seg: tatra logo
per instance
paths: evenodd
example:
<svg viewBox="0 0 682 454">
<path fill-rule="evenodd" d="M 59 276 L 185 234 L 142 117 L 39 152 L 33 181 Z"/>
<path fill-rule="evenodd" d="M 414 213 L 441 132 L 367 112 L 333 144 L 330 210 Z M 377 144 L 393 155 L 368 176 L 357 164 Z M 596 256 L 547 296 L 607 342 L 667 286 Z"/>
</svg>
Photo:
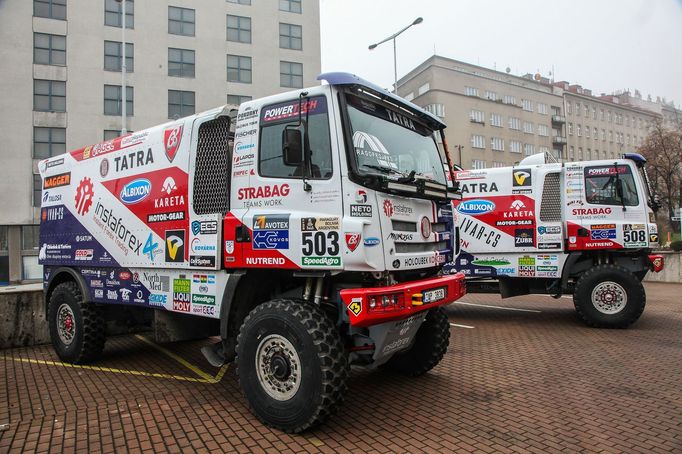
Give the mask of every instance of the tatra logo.
<svg viewBox="0 0 682 454">
<path fill-rule="evenodd" d="M 172 162 L 176 155 L 181 141 L 183 128 L 182 124 L 173 128 L 164 131 L 164 142 L 166 155 L 169 161 Z"/>
<path fill-rule="evenodd" d="M 118 156 L 114 158 L 116 172 L 122 171 L 154 163 L 152 150 L 150 147 L 147 151 L 139 150 L 122 156 Z"/>
</svg>

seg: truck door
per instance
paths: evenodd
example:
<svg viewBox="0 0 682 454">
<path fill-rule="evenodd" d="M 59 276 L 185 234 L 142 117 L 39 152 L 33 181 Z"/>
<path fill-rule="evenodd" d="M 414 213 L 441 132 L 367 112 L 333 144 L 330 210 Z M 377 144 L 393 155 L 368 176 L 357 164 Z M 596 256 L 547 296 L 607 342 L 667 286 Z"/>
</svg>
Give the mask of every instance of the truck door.
<svg viewBox="0 0 682 454">
<path fill-rule="evenodd" d="M 234 211 L 250 234 L 248 238 L 242 238 L 240 255 L 235 257 L 234 266 L 319 269 L 341 268 L 344 237 L 341 228 L 342 208 L 338 142 L 332 139 L 338 133 L 330 120 L 331 101 L 327 96 L 329 89 L 324 87 L 302 98 L 292 98 L 260 106 L 257 126 L 237 124 L 233 172 L 245 172 L 232 198 Z M 246 135 L 254 146 L 243 152 L 249 158 L 243 161 L 239 143 L 242 135 Z M 301 144 L 294 143 L 297 133 L 288 131 L 300 131 Z M 296 155 L 296 149 L 303 151 L 303 156 Z"/>
<path fill-rule="evenodd" d="M 189 231 L 187 239 L 188 261 L 191 268 L 214 270 L 220 268 L 222 261 L 222 232 L 221 223 L 223 216 L 229 211 L 229 171 L 230 153 L 229 146 L 230 116 L 213 114 L 198 118 L 193 123 L 191 148 L 190 183 Z"/>
</svg>

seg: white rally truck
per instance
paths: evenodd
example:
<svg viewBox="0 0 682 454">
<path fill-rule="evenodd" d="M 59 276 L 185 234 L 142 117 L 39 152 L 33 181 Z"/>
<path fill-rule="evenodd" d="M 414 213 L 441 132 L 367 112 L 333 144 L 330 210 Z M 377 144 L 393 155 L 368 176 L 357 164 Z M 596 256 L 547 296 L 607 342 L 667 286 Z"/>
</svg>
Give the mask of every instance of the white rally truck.
<svg viewBox="0 0 682 454">
<path fill-rule="evenodd" d="M 442 265 L 455 259 L 459 242 L 451 202 L 459 196 L 446 175 L 452 167 L 443 161 L 435 140 L 445 126 L 437 117 L 370 83 L 344 72 L 320 75 L 328 84 L 246 102 L 238 110 L 225 106 L 42 161 L 39 166 L 43 180 L 40 262 L 44 267 L 44 293 L 52 342 L 61 360 L 76 363 L 92 360 L 104 349 L 106 320 L 120 316 L 129 307 L 156 309 L 171 314 L 189 314 L 214 321 L 204 335 L 219 335 L 222 341 L 203 352 L 215 366 L 236 359 L 240 384 L 254 414 L 269 425 L 296 433 L 323 421 L 341 402 L 350 365 L 384 366 L 415 377 L 428 371 L 442 359 L 449 342 L 449 322 L 442 307 L 465 294 L 464 275 L 440 276 Z"/>
<path fill-rule="evenodd" d="M 444 268 L 444 272 L 462 272 L 466 275 L 470 292 L 499 292 L 503 298 L 533 293 L 550 294 L 557 298 L 564 294 L 573 295 L 575 308 L 582 320 L 591 326 L 624 328 L 636 321 L 643 312 L 646 300 L 644 287 L 641 282 L 649 270 L 660 271 L 663 267 L 663 256 L 651 254 L 658 243 L 657 225 L 654 217 L 658 204 L 650 189 L 645 167 L 646 160 L 640 155 L 632 153 L 618 159 L 563 163 L 545 162 L 545 153 L 528 156 L 515 166 L 477 170 L 462 170 L 455 172 L 455 179 L 462 193 L 462 200 L 453 202 L 461 236 L 461 254 Z"/>
</svg>

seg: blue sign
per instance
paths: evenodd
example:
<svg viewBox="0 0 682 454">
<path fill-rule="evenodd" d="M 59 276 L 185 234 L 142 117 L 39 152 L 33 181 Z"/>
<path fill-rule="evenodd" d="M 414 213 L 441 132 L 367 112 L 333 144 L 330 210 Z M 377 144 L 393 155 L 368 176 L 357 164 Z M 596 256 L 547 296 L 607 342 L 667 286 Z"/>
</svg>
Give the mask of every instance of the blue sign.
<svg viewBox="0 0 682 454">
<path fill-rule="evenodd" d="M 252 243 L 253 249 L 289 249 L 289 230 L 254 230 Z"/>
<path fill-rule="evenodd" d="M 372 247 L 377 245 L 380 244 L 380 239 L 375 237 L 368 237 L 370 238 L 366 238 L 363 243 L 365 247 Z"/>
<path fill-rule="evenodd" d="M 195 220 L 191 224 L 191 229 L 193 234 L 195 235 L 199 234 L 200 230 L 200 222 Z"/>
<path fill-rule="evenodd" d="M 120 198 L 123 203 L 128 204 L 134 204 L 139 202 L 146 198 L 151 193 L 151 184 L 149 180 L 145 179 L 137 179 L 124 186 L 120 193 Z"/>
<path fill-rule="evenodd" d="M 599 240 L 616 239 L 616 229 L 598 229 L 591 231 L 590 236 L 591 240 Z"/>
<path fill-rule="evenodd" d="M 494 203 L 490 201 L 481 199 L 474 200 L 469 200 L 461 202 L 456 209 L 462 214 L 474 216 L 494 211 L 495 207 Z"/>
</svg>

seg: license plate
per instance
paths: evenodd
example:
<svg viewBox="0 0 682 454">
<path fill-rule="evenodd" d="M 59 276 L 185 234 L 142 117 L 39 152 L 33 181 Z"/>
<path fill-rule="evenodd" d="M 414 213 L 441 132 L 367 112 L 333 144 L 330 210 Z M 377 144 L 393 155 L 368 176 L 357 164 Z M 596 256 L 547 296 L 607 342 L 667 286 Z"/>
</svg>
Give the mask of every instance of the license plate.
<svg viewBox="0 0 682 454">
<path fill-rule="evenodd" d="M 430 303 L 438 301 L 445 299 L 447 292 L 447 288 L 439 288 L 437 289 L 430 290 L 423 292 L 423 297 L 422 299 L 424 303 Z"/>
</svg>

